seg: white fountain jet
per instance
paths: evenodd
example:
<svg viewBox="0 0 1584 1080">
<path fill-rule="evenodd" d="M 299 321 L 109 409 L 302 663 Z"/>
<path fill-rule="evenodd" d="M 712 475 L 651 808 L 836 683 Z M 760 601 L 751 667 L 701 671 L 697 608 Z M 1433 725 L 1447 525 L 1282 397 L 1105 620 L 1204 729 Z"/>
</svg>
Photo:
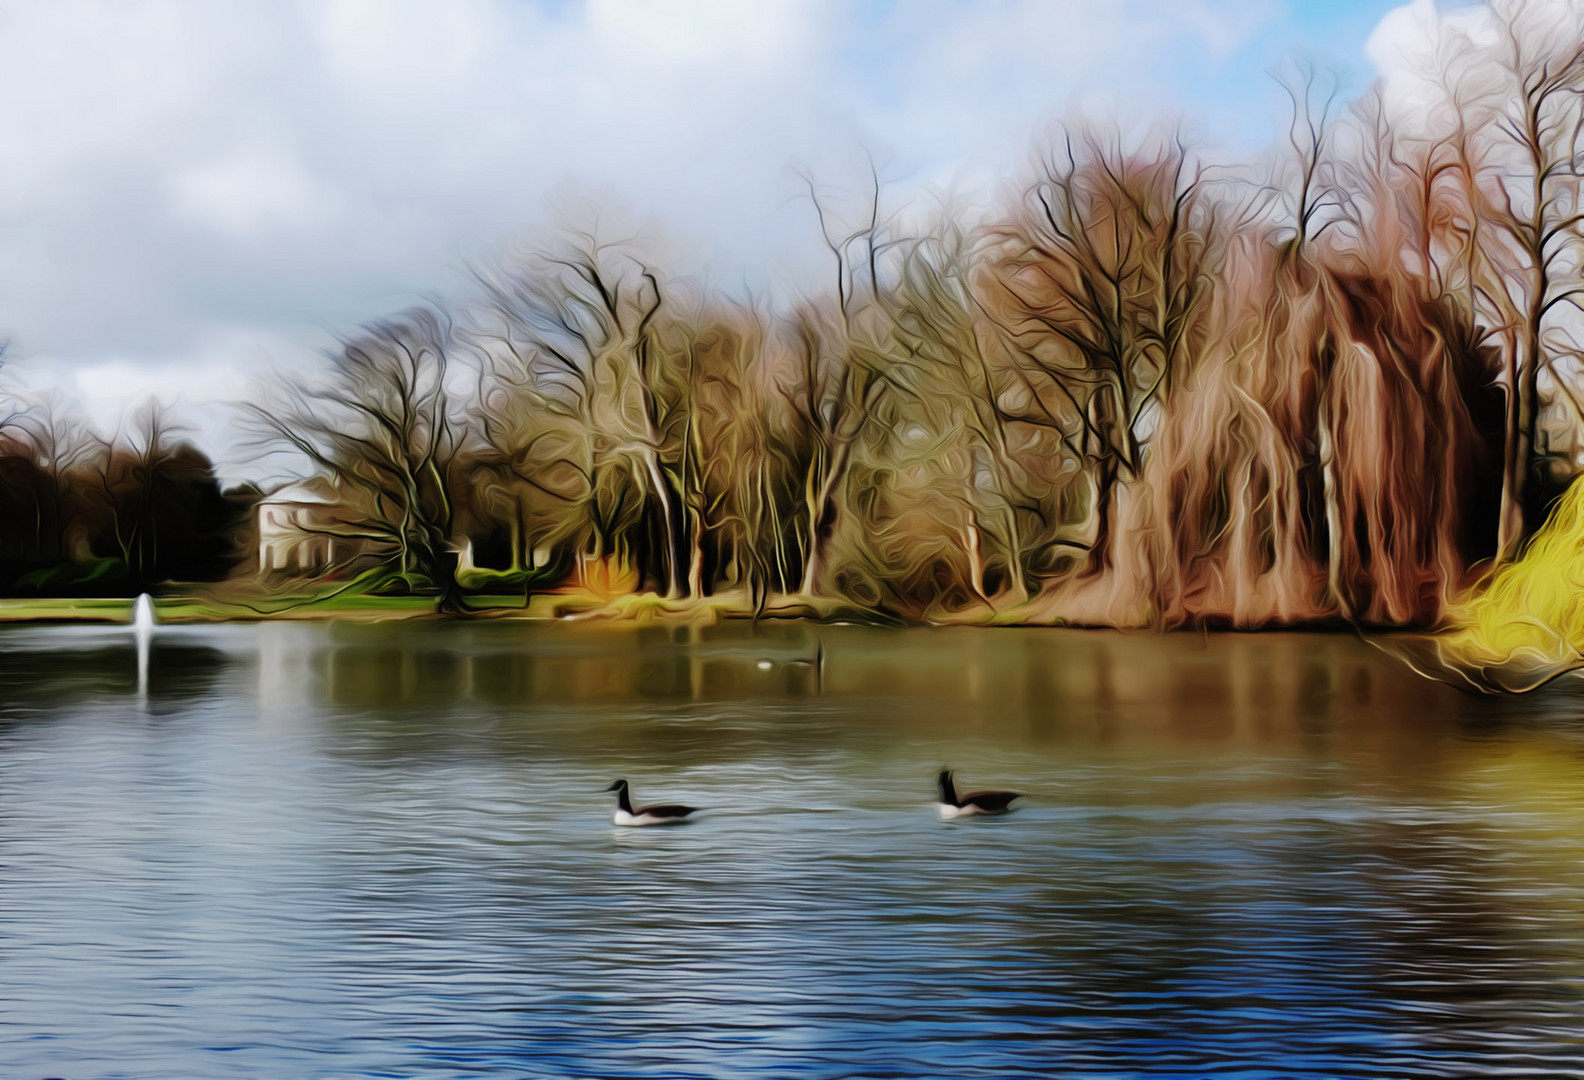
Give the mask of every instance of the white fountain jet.
<svg viewBox="0 0 1584 1080">
<path fill-rule="evenodd" d="M 147 694 L 149 652 L 150 640 L 156 621 L 153 603 L 149 594 L 143 593 L 138 596 L 134 605 L 132 623 L 137 649 L 137 678 L 138 696 L 140 700 L 146 700 Z"/>
</svg>

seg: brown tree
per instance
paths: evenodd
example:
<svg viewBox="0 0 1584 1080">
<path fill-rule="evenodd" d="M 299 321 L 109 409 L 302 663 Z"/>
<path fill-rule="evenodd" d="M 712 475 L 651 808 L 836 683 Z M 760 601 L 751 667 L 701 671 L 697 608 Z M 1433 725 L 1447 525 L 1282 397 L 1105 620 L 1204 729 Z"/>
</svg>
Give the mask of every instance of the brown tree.
<svg viewBox="0 0 1584 1080">
<path fill-rule="evenodd" d="M 1109 568 L 1118 488 L 1139 478 L 1150 413 L 1164 407 L 1202 349 L 1210 278 L 1218 254 L 1216 208 L 1205 197 L 1203 179 L 1180 140 L 1167 139 L 1138 151 L 1124 150 L 1118 135 L 1068 135 L 1044 160 L 1016 215 L 991 230 L 997 245 L 991 261 L 987 305 L 1004 328 L 1033 389 L 1039 409 L 1065 426 L 1068 448 L 1089 465 L 1093 485 L 1090 571 L 1096 574 Z"/>
</svg>

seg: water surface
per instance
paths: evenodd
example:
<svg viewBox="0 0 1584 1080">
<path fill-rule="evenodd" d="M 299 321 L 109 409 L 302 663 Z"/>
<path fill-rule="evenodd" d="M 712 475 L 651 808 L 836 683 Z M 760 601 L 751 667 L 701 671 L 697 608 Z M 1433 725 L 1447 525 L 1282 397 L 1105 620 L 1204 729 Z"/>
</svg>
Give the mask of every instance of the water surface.
<svg viewBox="0 0 1584 1080">
<path fill-rule="evenodd" d="M 141 683 L 134 635 L 118 628 L 8 627 L 0 630 L 0 1069 L 5 1078 L 698 1077 L 1547 1077 L 1584 1075 L 1584 698 L 1566 686 L 1519 701 L 1478 701 L 1421 680 L 1353 637 L 1308 635 L 1153 636 L 1053 630 L 885 630 L 776 624 L 705 629 L 509 624 L 275 625 L 159 629 Z M 962 785 L 1012 787 L 1032 797 L 1007 819 L 941 822 L 930 804 L 935 769 L 957 767 Z M 696 823 L 673 829 L 616 829 L 603 787 L 623 775 L 639 797 L 707 807 Z"/>
</svg>

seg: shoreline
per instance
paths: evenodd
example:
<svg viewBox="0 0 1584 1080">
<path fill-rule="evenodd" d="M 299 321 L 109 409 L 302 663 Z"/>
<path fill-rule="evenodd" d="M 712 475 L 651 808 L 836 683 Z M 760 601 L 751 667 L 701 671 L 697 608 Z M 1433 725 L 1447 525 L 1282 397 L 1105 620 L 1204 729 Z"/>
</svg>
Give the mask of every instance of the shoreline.
<svg viewBox="0 0 1584 1080">
<path fill-rule="evenodd" d="M 1493 665 L 1460 663 L 1444 646 L 1458 631 L 1454 627 L 1364 627 L 1328 620 L 1248 626 L 1191 624 L 1177 627 L 1133 627 L 1065 621 L 1025 610 L 963 613 L 959 616 L 913 621 L 859 609 L 838 601 L 783 597 L 758 612 L 732 595 L 672 601 L 653 593 L 605 597 L 585 592 L 535 593 L 524 606 L 522 596 L 465 596 L 470 610 L 455 614 L 438 612 L 434 596 L 377 597 L 364 594 L 334 594 L 316 599 L 178 594 L 154 600 L 157 623 L 172 627 L 274 622 L 412 623 L 417 622 L 512 622 L 583 625 L 702 627 L 758 621 L 903 630 L 960 628 L 1062 630 L 1157 636 L 1247 636 L 1301 634 L 1354 637 L 1379 650 L 1428 681 L 1448 686 L 1478 698 L 1529 693 L 1581 669 L 1580 657 L 1515 655 Z M 0 626 L 50 625 L 131 626 L 135 598 L 0 598 Z M 261 609 L 260 603 L 279 604 L 274 610 Z"/>
<path fill-rule="evenodd" d="M 953 627 L 1083 629 L 1131 633 L 1343 633 L 1359 636 L 1432 633 L 1429 627 L 1357 627 L 1333 618 L 1255 626 L 1203 623 L 1173 627 L 1127 626 L 1065 619 L 1027 608 L 977 609 L 917 620 L 859 608 L 841 600 L 780 597 L 758 610 L 731 593 L 703 598 L 667 599 L 653 592 L 608 597 L 579 591 L 537 593 L 528 597 L 484 594 L 464 597 L 464 613 L 439 613 L 433 596 L 334 595 L 320 598 L 182 593 L 152 598 L 159 623 L 170 625 L 281 621 L 441 621 L 486 620 L 560 622 L 710 624 L 728 621 L 803 621 L 825 624 L 854 624 L 882 628 Z M 0 597 L 0 624 L 57 623 L 131 624 L 135 597 Z"/>
</svg>

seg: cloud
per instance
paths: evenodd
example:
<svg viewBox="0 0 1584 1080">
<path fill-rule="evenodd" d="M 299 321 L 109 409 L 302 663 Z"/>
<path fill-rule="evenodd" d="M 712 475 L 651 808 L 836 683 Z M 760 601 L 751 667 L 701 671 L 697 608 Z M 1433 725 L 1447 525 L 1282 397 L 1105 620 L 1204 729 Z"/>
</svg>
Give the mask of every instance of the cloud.
<svg viewBox="0 0 1584 1080">
<path fill-rule="evenodd" d="M 0 136 L 13 151 L 0 172 L 0 329 L 41 378 L 69 384 L 78 370 L 123 372 L 98 384 L 135 396 L 136 370 L 163 374 L 256 363 L 259 341 L 281 354 L 458 282 L 457 266 L 485 254 L 518 226 L 543 224 L 558 205 L 594 196 L 631 220 L 655 219 L 696 242 L 691 258 L 723 280 L 797 274 L 820 258 L 810 215 L 789 165 L 801 163 L 834 182 L 860 177 L 861 147 L 873 148 L 900 195 L 912 183 L 994 188 L 1021 164 L 1036 128 L 1072 106 L 1128 112 L 1227 110 L 1215 80 L 1238 64 L 1268 65 L 1276 58 L 1244 55 L 1258 34 L 1284 18 L 1278 1 L 917 0 L 906 4 L 856 4 L 834 0 L 234 0 L 53 0 L 0 6 Z"/>
<path fill-rule="evenodd" d="M 613 56 L 646 65 L 686 67 L 701 64 L 723 64 L 741 69 L 764 71 L 766 66 L 783 66 L 815 43 L 811 33 L 829 20 L 831 11 L 797 0 L 760 0 L 752 5 L 729 0 L 681 0 L 675 3 L 655 3 L 650 0 L 590 0 L 587 6 L 588 33 Z"/>
<path fill-rule="evenodd" d="M 1488 3 L 1437 3 L 1432 0 L 1413 0 L 1385 14 L 1365 43 L 1364 51 L 1377 70 L 1387 109 L 1400 131 L 1443 134 L 1515 99 L 1518 92 L 1510 74 L 1513 48 L 1501 21 L 1512 20 L 1529 61 L 1543 57 L 1545 50 L 1565 49 L 1584 22 L 1584 0 L 1492 0 Z M 1448 93 L 1448 86 L 1455 87 L 1459 106 Z"/>
<path fill-rule="evenodd" d="M 278 230 L 301 232 L 315 227 L 324 228 L 342 208 L 340 196 L 307 170 L 290 147 L 255 144 L 241 148 L 212 162 L 175 174 L 171 182 L 173 216 L 206 228 L 233 242 L 255 242 Z"/>
<path fill-rule="evenodd" d="M 1434 109 L 1445 102 L 1445 91 L 1439 82 L 1453 56 L 1471 44 L 1482 49 L 1496 45 L 1493 21 L 1485 5 L 1444 9 L 1431 0 L 1413 0 L 1385 14 L 1365 43 L 1364 51 L 1378 73 L 1385 99 L 1399 124 L 1412 127 L 1428 121 Z"/>
</svg>

